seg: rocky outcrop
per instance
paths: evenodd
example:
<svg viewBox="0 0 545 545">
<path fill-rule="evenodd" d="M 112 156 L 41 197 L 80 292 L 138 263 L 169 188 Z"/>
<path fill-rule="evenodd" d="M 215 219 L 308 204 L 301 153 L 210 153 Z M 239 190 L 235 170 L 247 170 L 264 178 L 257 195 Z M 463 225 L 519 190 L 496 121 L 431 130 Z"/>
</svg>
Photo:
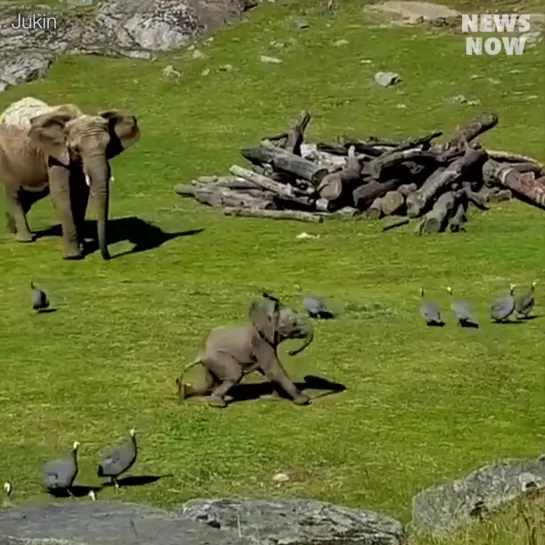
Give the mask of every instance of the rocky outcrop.
<svg viewBox="0 0 545 545">
<path fill-rule="evenodd" d="M 515 459 L 501 461 L 482 467 L 464 478 L 424 490 L 413 499 L 413 517 L 411 525 L 415 531 L 432 535 L 438 535 L 455 531 L 472 518 L 484 516 L 492 510 L 508 503 L 532 491 L 545 489 L 545 458 L 541 457 L 538 461 L 520 460 Z"/>
<path fill-rule="evenodd" d="M 70 501 L 60 504 L 38 505 L 0 510 L 0 545 L 50 545 L 56 543 L 67 545 L 102 545 L 109 543 L 120 545 L 254 545 L 325 545 L 329 543 L 340 545 L 406 545 L 406 539 L 402 525 L 392 518 L 370 512 L 350 509 L 325 503 L 303 500 L 281 500 L 277 501 L 244 499 L 234 500 L 208 499 L 187 502 L 180 512 L 173 512 L 132 504 L 113 501 Z"/>
<path fill-rule="evenodd" d="M 16 11 L 0 6 L 0 93 L 10 86 L 41 77 L 47 72 L 52 62 L 61 54 L 93 54 L 142 58 L 151 58 L 154 53 L 174 49 L 184 45 L 210 30 L 238 17 L 244 12 L 257 4 L 257 0 L 116 0 L 104 1 L 84 12 L 73 12 L 72 8 L 60 10 L 45 6 L 18 7 Z M 71 0 L 68 4 L 85 5 L 91 4 L 86 0 Z"/>
</svg>

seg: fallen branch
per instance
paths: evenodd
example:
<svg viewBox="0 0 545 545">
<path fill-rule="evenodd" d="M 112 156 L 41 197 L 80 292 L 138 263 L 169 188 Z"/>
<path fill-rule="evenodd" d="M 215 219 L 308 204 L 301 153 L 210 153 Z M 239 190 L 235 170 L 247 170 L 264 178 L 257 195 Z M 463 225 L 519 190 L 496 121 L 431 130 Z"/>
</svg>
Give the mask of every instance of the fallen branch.
<svg viewBox="0 0 545 545">
<path fill-rule="evenodd" d="M 227 216 L 254 217 L 259 218 L 282 219 L 294 220 L 298 221 L 320 223 L 324 221 L 323 217 L 316 214 L 301 211 L 285 210 L 271 210 L 235 207 L 224 207 L 222 210 L 223 214 Z"/>
</svg>

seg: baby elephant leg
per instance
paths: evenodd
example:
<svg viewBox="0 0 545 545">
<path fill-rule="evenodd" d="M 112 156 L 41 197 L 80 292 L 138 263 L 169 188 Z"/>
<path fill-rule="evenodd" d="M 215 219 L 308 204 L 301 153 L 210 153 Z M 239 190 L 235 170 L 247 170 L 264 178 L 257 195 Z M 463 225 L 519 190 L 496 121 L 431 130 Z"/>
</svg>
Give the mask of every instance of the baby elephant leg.
<svg viewBox="0 0 545 545">
<path fill-rule="evenodd" d="M 218 354 L 214 360 L 209 360 L 204 363 L 215 377 L 217 377 L 219 383 L 214 388 L 208 400 L 208 404 L 213 407 L 220 408 L 224 408 L 227 404 L 224 398 L 231 388 L 237 384 L 243 378 L 243 370 L 240 364 L 231 356 L 227 354 Z"/>
<path fill-rule="evenodd" d="M 178 395 L 181 400 L 190 397 L 209 395 L 219 383 L 212 373 L 205 367 L 204 370 L 204 384 L 194 386 L 189 384 L 185 384 L 178 378 L 176 382 L 178 387 Z"/>
<path fill-rule="evenodd" d="M 310 398 L 299 390 L 288 376 L 278 359 L 264 370 L 266 376 L 274 383 L 278 384 L 292 399 L 296 405 L 305 405 L 309 403 Z"/>
</svg>

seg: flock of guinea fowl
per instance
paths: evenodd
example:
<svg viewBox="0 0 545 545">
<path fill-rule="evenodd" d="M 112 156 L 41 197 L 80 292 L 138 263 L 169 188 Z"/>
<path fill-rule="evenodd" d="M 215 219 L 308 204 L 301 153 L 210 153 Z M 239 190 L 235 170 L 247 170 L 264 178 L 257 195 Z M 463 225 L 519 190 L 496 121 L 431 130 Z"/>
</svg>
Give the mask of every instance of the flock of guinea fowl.
<svg viewBox="0 0 545 545">
<path fill-rule="evenodd" d="M 45 490 L 53 494 L 65 493 L 70 496 L 78 473 L 78 464 L 77 455 L 79 444 L 76 440 L 69 456 L 47 462 L 42 469 L 42 484 Z M 138 453 L 135 430 L 131 429 L 127 440 L 103 453 L 97 472 L 98 477 L 109 478 L 115 487 L 119 488 L 118 478 L 134 465 Z M 496 299 L 490 308 L 490 318 L 497 323 L 506 323 L 514 312 L 518 320 L 529 318 L 535 304 L 534 293 L 537 281 L 533 281 L 528 292 L 518 298 L 514 297 L 515 284 L 510 284 L 509 295 Z M 468 302 L 454 298 L 450 307 L 461 327 L 479 327 Z M 424 289 L 421 287 L 421 313 L 429 326 L 444 326 L 439 307 L 434 301 L 424 299 Z M 326 308 L 324 300 L 310 296 L 304 298 L 304 305 L 310 317 L 333 317 L 332 313 Z M 50 302 L 46 293 L 31 282 L 32 307 L 38 312 L 42 312 L 49 308 Z M 12 492 L 12 483 L 6 482 L 3 486 L 8 499 Z M 94 492 L 90 490 L 89 494 L 92 499 L 96 499 Z M 446 287 L 448 292 L 453 295 L 452 288 Z"/>
<path fill-rule="evenodd" d="M 535 303 L 534 291 L 538 281 L 533 281 L 529 291 L 517 298 L 514 297 L 515 284 L 510 284 L 509 289 L 509 295 L 497 298 L 491 305 L 489 313 L 491 320 L 495 323 L 509 323 L 511 317 L 514 312 L 517 320 L 529 319 Z M 475 318 L 472 311 L 471 306 L 467 301 L 454 299 L 451 305 L 451 309 L 457 320 L 459 326 L 478 328 L 479 324 Z M 437 326 L 442 327 L 446 323 L 442 320 L 439 306 L 434 301 L 424 300 L 424 290 L 422 287 L 420 291 L 423 299 L 421 306 L 421 313 L 428 326 Z M 453 292 L 451 287 L 446 288 L 452 297 Z"/>
</svg>

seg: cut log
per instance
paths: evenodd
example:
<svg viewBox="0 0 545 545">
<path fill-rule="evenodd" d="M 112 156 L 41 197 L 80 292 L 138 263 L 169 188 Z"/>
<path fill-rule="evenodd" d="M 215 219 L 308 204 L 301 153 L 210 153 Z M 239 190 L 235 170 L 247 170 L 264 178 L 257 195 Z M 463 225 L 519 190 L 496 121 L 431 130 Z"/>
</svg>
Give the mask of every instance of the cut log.
<svg viewBox="0 0 545 545">
<path fill-rule="evenodd" d="M 337 156 L 346 156 L 348 153 L 348 148 L 341 144 L 333 143 L 327 143 L 319 142 L 316 146 L 317 151 Z"/>
<path fill-rule="evenodd" d="M 405 150 L 393 151 L 385 153 L 369 162 L 366 166 L 366 171 L 370 173 L 374 178 L 379 179 L 381 178 L 383 172 L 400 163 L 410 160 L 414 162 L 426 162 L 429 164 L 437 164 L 439 155 L 433 152 L 414 149 Z"/>
<path fill-rule="evenodd" d="M 377 197 L 372 203 L 365 212 L 365 215 L 368 219 L 377 220 L 381 218 L 383 214 L 382 209 L 382 199 Z"/>
<path fill-rule="evenodd" d="M 413 183 L 409 183 L 411 184 L 406 184 L 400 185 L 397 189 L 397 191 L 403 195 L 405 197 L 406 197 L 411 193 L 417 190 L 418 188 L 417 184 Z"/>
<path fill-rule="evenodd" d="M 406 200 L 408 216 L 412 218 L 417 217 L 421 214 L 431 200 L 447 186 L 458 180 L 470 170 L 486 160 L 486 152 L 481 149 L 477 150 L 468 147 L 463 157 L 459 158 L 445 168 L 441 168 L 437 170 L 427 179 L 419 190 L 410 194 Z"/>
<path fill-rule="evenodd" d="M 404 207 L 405 203 L 405 198 L 401 192 L 397 191 L 388 191 L 381 199 L 381 203 L 382 211 L 384 216 L 389 216 L 393 214 L 397 213 Z"/>
<path fill-rule="evenodd" d="M 461 147 L 466 143 L 470 142 L 485 132 L 496 126 L 499 120 L 498 116 L 494 113 L 484 114 L 477 117 L 467 124 L 457 130 L 447 143 L 444 149 L 448 149 Z"/>
<path fill-rule="evenodd" d="M 195 193 L 194 198 L 203 204 L 214 207 L 232 206 L 235 207 L 250 207 L 264 209 L 277 209 L 275 202 L 263 198 L 259 199 L 241 192 L 237 192 L 230 189 L 212 185 L 207 186 L 197 187 Z"/>
<path fill-rule="evenodd" d="M 196 191 L 199 186 L 193 185 L 177 184 L 174 188 L 175 192 L 179 195 L 183 197 L 189 197 L 194 198 L 195 196 Z"/>
<path fill-rule="evenodd" d="M 333 208 L 331 203 L 328 199 L 324 198 L 319 198 L 321 199 L 316 200 L 315 205 L 316 210 L 320 212 L 331 212 Z"/>
<path fill-rule="evenodd" d="M 545 210 L 545 185 L 538 180 L 530 180 L 519 173 L 508 164 L 502 164 L 489 158 L 483 165 L 483 176 L 494 181 L 495 183 L 511 190 L 514 196 L 523 201 Z"/>
<path fill-rule="evenodd" d="M 465 231 L 465 225 L 467 222 L 467 212 L 469 200 L 465 192 L 460 192 L 460 194 L 456 201 L 454 208 L 454 213 L 450 218 L 448 222 L 448 226 L 451 232 Z"/>
<path fill-rule="evenodd" d="M 291 174 L 295 177 L 310 181 L 315 184 L 319 183 L 327 173 L 327 169 L 318 164 L 314 163 L 294 154 L 282 149 L 277 148 L 268 143 L 264 143 L 256 148 L 249 148 L 241 150 L 241 154 L 248 160 L 254 164 L 271 164 L 274 169 Z"/>
<path fill-rule="evenodd" d="M 289 132 L 285 143 L 283 147 L 287 151 L 301 157 L 301 146 L 304 140 L 304 133 L 311 119 L 310 113 L 304 111 L 300 113 L 300 117 L 294 126 Z"/>
<path fill-rule="evenodd" d="M 509 166 L 514 169 L 521 173 L 525 173 L 530 172 L 537 174 L 538 176 L 541 175 L 542 168 L 537 164 L 533 162 L 518 162 L 516 163 L 510 163 Z M 488 156 L 491 158 L 493 157 Z M 503 161 L 498 161 L 501 162 Z"/>
<path fill-rule="evenodd" d="M 454 211 L 455 199 L 456 201 L 455 193 L 451 191 L 447 191 L 439 196 L 432 209 L 423 216 L 418 227 L 418 234 L 435 233 L 444 231 L 450 218 Z"/>
<path fill-rule="evenodd" d="M 542 170 L 545 168 L 544 164 L 531 157 L 506 151 L 498 150 L 487 150 L 488 156 L 493 159 L 499 162 L 524 163 L 533 163 Z"/>
<path fill-rule="evenodd" d="M 487 202 L 494 203 L 498 203 L 510 200 L 514 197 L 513 196 L 512 191 L 508 189 L 498 189 L 498 191 L 492 192 L 488 195 Z"/>
<path fill-rule="evenodd" d="M 307 222 L 321 223 L 325 220 L 321 216 L 307 212 L 288 210 L 276 210 L 233 207 L 224 207 L 222 210 L 223 214 L 227 216 L 234 216 L 249 217 L 292 220 Z"/>
<path fill-rule="evenodd" d="M 365 210 L 377 198 L 381 197 L 391 190 L 396 190 L 399 186 L 403 184 L 405 180 L 396 178 L 383 182 L 379 182 L 375 180 L 372 180 L 356 188 L 352 193 L 354 206 L 361 210 Z"/>
</svg>

